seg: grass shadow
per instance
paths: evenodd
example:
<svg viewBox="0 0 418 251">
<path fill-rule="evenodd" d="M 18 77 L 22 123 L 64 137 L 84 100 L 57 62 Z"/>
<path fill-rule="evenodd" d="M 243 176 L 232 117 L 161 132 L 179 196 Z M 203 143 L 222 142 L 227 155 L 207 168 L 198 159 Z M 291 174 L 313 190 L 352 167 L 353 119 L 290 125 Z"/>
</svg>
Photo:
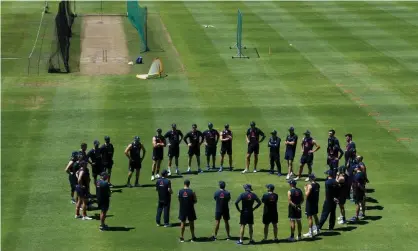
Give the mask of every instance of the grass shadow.
<svg viewBox="0 0 418 251">
<path fill-rule="evenodd" d="M 342 234 L 337 231 L 328 231 L 326 232 L 321 232 L 320 235 L 323 236 L 338 236 Z"/>
<path fill-rule="evenodd" d="M 121 193 L 124 191 L 121 189 L 115 189 L 110 191 L 112 192 L 110 193 Z"/>
<path fill-rule="evenodd" d="M 364 220 L 360 220 L 356 221 L 351 221 L 347 223 L 350 225 L 366 225 L 370 222 L 368 222 Z"/>
<path fill-rule="evenodd" d="M 100 214 L 96 214 L 93 216 L 90 217 L 95 220 L 100 220 Z M 113 215 L 106 215 L 106 219 L 107 218 L 113 217 Z"/>
<path fill-rule="evenodd" d="M 144 185 L 140 185 L 140 187 L 145 188 L 154 187 L 155 189 L 156 185 L 154 184 L 142 184 Z"/>
<path fill-rule="evenodd" d="M 354 230 L 358 228 L 354 226 L 344 226 L 346 227 L 335 228 L 334 230 L 336 231 L 349 232 Z"/>
<path fill-rule="evenodd" d="M 121 188 L 125 188 L 127 186 L 125 185 L 115 185 L 111 188 L 117 189 Z"/>
<path fill-rule="evenodd" d="M 245 170 L 242 168 L 240 169 L 234 169 L 231 171 L 236 172 L 241 172 Z"/>
<path fill-rule="evenodd" d="M 376 206 L 366 206 L 366 210 L 383 210 L 384 208 L 385 207 L 378 205 L 374 205 Z"/>
<path fill-rule="evenodd" d="M 382 216 L 366 216 L 365 215 L 364 220 L 368 220 L 375 221 L 382 219 Z"/>
<path fill-rule="evenodd" d="M 174 179 L 183 178 L 183 175 L 178 175 L 174 176 L 169 176 L 168 179 Z"/>
<path fill-rule="evenodd" d="M 197 237 L 195 240 L 195 242 L 212 242 L 212 239 L 209 237 Z"/>
<path fill-rule="evenodd" d="M 375 199 L 370 197 L 366 197 L 365 201 L 369 203 L 379 203 L 378 200 Z"/>
<path fill-rule="evenodd" d="M 374 193 L 375 191 L 375 189 L 371 188 L 367 188 L 366 191 L 366 193 Z"/>
<path fill-rule="evenodd" d="M 237 237 L 230 237 L 230 240 L 233 241 L 237 241 L 241 238 Z M 243 240 L 249 240 L 249 238 L 248 237 L 244 237 Z"/>
<path fill-rule="evenodd" d="M 173 223 L 172 222 L 171 227 L 180 227 L 181 225 L 181 223 L 179 222 L 175 223 Z M 189 223 L 186 223 L 185 226 L 189 226 Z"/>
</svg>

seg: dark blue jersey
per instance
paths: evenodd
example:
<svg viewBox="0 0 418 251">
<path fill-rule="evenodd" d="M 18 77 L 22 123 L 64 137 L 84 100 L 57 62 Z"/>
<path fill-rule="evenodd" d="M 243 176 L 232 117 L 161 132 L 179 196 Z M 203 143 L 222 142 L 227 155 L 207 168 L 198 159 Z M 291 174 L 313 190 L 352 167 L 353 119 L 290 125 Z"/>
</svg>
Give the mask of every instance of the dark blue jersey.
<svg viewBox="0 0 418 251">
<path fill-rule="evenodd" d="M 79 154 L 79 156 L 81 156 L 80 160 L 82 160 L 86 162 L 88 162 L 89 157 L 88 157 L 86 152 L 85 151 L 81 151 L 80 149 Z"/>
<path fill-rule="evenodd" d="M 231 196 L 229 192 L 225 190 L 221 189 L 217 191 L 216 191 L 214 195 L 214 199 L 216 202 L 216 212 L 219 213 L 228 212 L 229 210 L 229 202 L 231 198 Z"/>
<path fill-rule="evenodd" d="M 331 201 L 335 200 L 333 199 L 339 197 L 339 193 L 340 191 L 338 182 L 333 178 L 329 179 L 328 178 L 325 182 L 325 188 L 326 200 Z"/>
<path fill-rule="evenodd" d="M 253 206 L 255 201 L 256 202 L 259 204 L 255 207 L 257 207 L 261 205 L 261 202 L 257 195 L 251 192 L 247 191 L 243 193 L 236 199 L 235 205 L 238 206 L 239 202 L 243 201 L 242 202 L 242 209 L 240 209 L 244 212 L 252 212 L 253 210 Z"/>
<path fill-rule="evenodd" d="M 180 212 L 185 213 L 193 212 L 194 208 L 194 203 L 195 205 L 196 199 L 193 190 L 189 189 L 181 189 L 178 194 L 179 204 Z"/>
<path fill-rule="evenodd" d="M 102 162 L 102 153 L 100 148 L 93 148 L 87 153 L 87 157 L 91 160 L 91 162 L 96 164 L 97 165 L 101 164 Z"/>
<path fill-rule="evenodd" d="M 316 183 L 311 183 L 311 189 L 309 195 L 306 199 L 306 204 L 315 205 L 317 205 L 319 201 L 320 188 L 320 184 L 315 182 Z"/>
<path fill-rule="evenodd" d="M 281 138 L 272 136 L 273 137 L 270 137 L 268 144 L 269 149 L 270 147 L 270 152 L 273 153 L 280 153 L 280 150 Z"/>
<path fill-rule="evenodd" d="M 335 146 L 341 147 L 340 146 L 339 140 L 335 137 L 333 136 L 328 138 L 328 142 L 327 149 L 329 149 Z"/>
<path fill-rule="evenodd" d="M 203 132 L 203 136 L 206 142 L 209 146 L 215 146 L 218 142 L 220 136 L 219 132 L 215 129 L 210 129 Z"/>
<path fill-rule="evenodd" d="M 302 204 L 303 200 L 303 195 L 302 191 L 298 188 L 294 188 L 290 189 L 290 199 L 292 203 L 298 206 Z"/>
<path fill-rule="evenodd" d="M 294 145 L 286 145 L 286 151 L 291 152 L 295 152 L 296 150 L 298 138 L 299 137 L 295 134 L 289 134 L 288 136 L 287 134 L 286 141 L 290 142 L 294 142 Z"/>
<path fill-rule="evenodd" d="M 169 142 L 171 146 L 179 146 L 180 143 L 183 139 L 183 134 L 181 130 L 169 130 L 164 136 L 164 138 L 168 139 Z"/>
<path fill-rule="evenodd" d="M 194 146 L 197 146 L 203 142 L 203 135 L 201 131 L 197 130 L 196 131 L 192 131 L 188 132 L 184 138 L 184 142 L 187 144 L 191 143 L 193 147 Z"/>
<path fill-rule="evenodd" d="M 108 200 L 110 197 L 111 192 L 109 183 L 107 181 L 103 180 L 98 180 L 96 184 L 97 192 L 97 196 L 98 200 L 104 201 L 102 200 Z"/>
<path fill-rule="evenodd" d="M 364 173 L 360 171 L 361 172 L 358 172 L 354 175 L 353 188 L 361 190 L 363 190 L 365 186 L 366 182 L 366 178 Z"/>
<path fill-rule="evenodd" d="M 302 144 L 303 146 L 303 151 L 302 155 L 305 156 L 313 154 L 308 152 L 313 149 L 314 144 L 313 142 L 313 138 L 309 137 L 305 137 L 303 140 Z"/>
<path fill-rule="evenodd" d="M 276 193 L 272 192 L 267 192 L 269 193 L 265 193 L 262 198 L 262 202 L 264 203 L 264 214 L 275 213 L 277 213 L 278 196 Z"/>
<path fill-rule="evenodd" d="M 140 155 L 140 151 L 142 147 L 142 144 L 138 142 L 133 142 L 129 151 L 130 158 L 134 161 L 139 161 L 141 157 Z"/>
<path fill-rule="evenodd" d="M 259 144 L 260 138 L 260 137 L 264 138 L 265 136 L 264 132 L 258 128 L 256 127 L 254 128 L 248 128 L 246 135 L 248 137 L 250 144 L 255 145 Z"/>
<path fill-rule="evenodd" d="M 344 154 L 343 150 L 338 146 L 340 145 L 335 145 L 332 147 L 327 149 L 328 157 L 330 159 L 334 159 L 336 158 L 341 159 Z"/>
<path fill-rule="evenodd" d="M 171 199 L 171 194 L 169 190 L 170 188 L 171 190 L 171 182 L 169 179 L 165 178 L 161 178 L 157 180 L 156 185 L 156 189 L 158 193 L 159 201 L 162 202 L 169 202 Z"/>
<path fill-rule="evenodd" d="M 221 134 L 223 138 L 224 139 L 230 136 L 231 138 L 232 136 L 232 131 L 228 129 L 226 129 L 222 131 Z M 228 140 L 226 141 L 222 141 L 222 147 L 229 148 L 227 147 L 232 147 L 232 140 Z"/>
<path fill-rule="evenodd" d="M 356 157 L 356 146 L 354 142 L 351 142 L 346 145 L 345 158 L 346 163 L 348 161 L 353 161 Z"/>
<path fill-rule="evenodd" d="M 109 143 L 110 144 L 104 143 L 100 148 L 100 149 L 102 156 L 103 163 L 107 164 L 109 163 L 113 163 L 114 148 L 113 144 Z"/>
</svg>

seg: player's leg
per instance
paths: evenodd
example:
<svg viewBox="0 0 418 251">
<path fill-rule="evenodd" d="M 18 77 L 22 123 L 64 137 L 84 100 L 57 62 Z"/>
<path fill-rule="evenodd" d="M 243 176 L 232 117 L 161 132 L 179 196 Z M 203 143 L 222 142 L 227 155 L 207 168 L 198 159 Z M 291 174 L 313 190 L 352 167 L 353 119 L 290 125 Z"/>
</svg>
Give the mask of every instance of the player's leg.
<svg viewBox="0 0 418 251">
<path fill-rule="evenodd" d="M 253 235 L 253 224 L 249 224 L 248 227 L 249 225 L 249 235 L 250 243 L 253 243 L 254 242 Z"/>
<path fill-rule="evenodd" d="M 339 204 L 340 211 L 341 215 L 341 221 L 338 223 L 342 224 L 344 223 L 346 218 L 345 211 L 345 205 L 343 204 Z"/>
<path fill-rule="evenodd" d="M 154 181 L 155 177 L 156 167 L 157 163 L 156 163 L 157 161 L 155 160 L 155 156 L 153 156 L 152 168 L 152 172 L 151 181 Z"/>
<path fill-rule="evenodd" d="M 269 223 L 265 224 L 264 225 L 264 240 L 265 242 L 268 238 L 268 237 Z"/>
<path fill-rule="evenodd" d="M 273 224 L 273 231 L 274 237 L 274 241 L 278 241 L 278 227 L 277 223 L 273 223 L 272 226 Z"/>
<path fill-rule="evenodd" d="M 216 240 L 217 235 L 219 230 L 220 222 L 221 221 L 217 219 L 215 220 L 215 224 L 214 233 L 212 239 L 215 240 Z"/>
<path fill-rule="evenodd" d="M 293 241 L 294 241 L 295 223 L 295 220 L 291 219 L 290 220 L 290 233 L 291 231 L 290 240 Z"/>
<path fill-rule="evenodd" d="M 238 242 L 236 243 L 241 244 L 243 243 L 243 242 L 245 230 L 245 224 L 241 224 L 240 227 L 240 238 Z"/>
<path fill-rule="evenodd" d="M 232 148 L 228 154 L 229 164 L 230 171 L 232 171 L 233 166 L 232 165 L 233 161 L 232 156 Z"/>
<path fill-rule="evenodd" d="M 280 157 L 279 155 L 276 155 L 275 162 L 276 166 L 278 171 L 277 172 L 278 176 L 281 176 L 282 174 L 281 166 Z"/>
<path fill-rule="evenodd" d="M 307 216 L 308 222 L 308 233 L 307 233 L 302 236 L 307 237 L 312 237 L 313 235 L 313 220 L 311 215 L 309 215 Z"/>
<path fill-rule="evenodd" d="M 80 213 L 80 208 L 82 204 L 81 197 L 79 196 L 77 196 L 75 207 L 76 208 L 75 213 L 75 218 L 81 218 Z M 78 190 L 79 189 L 78 185 L 76 189 Z M 77 190 L 77 194 L 79 193 Z"/>
<path fill-rule="evenodd" d="M 165 227 L 169 227 L 170 225 L 170 213 L 171 203 L 170 201 L 166 203 L 165 202 L 164 209 L 164 223 Z"/>
<path fill-rule="evenodd" d="M 190 230 L 192 238 L 193 241 L 196 237 L 195 234 L 195 227 L 194 220 L 190 221 L 189 222 Z"/>
<path fill-rule="evenodd" d="M 100 219 L 101 223 L 100 228 L 101 230 L 105 230 L 104 229 L 106 225 L 105 222 L 107 211 L 107 210 L 102 209 L 100 215 Z"/>
<path fill-rule="evenodd" d="M 139 182 L 140 174 L 141 167 L 139 166 L 135 168 L 136 170 L 135 185 L 135 186 L 139 186 Z"/>
<path fill-rule="evenodd" d="M 163 210 L 163 204 L 162 202 L 158 202 L 157 208 L 156 221 L 157 226 L 161 226 L 161 217 Z"/>
<path fill-rule="evenodd" d="M 246 157 L 246 167 L 244 171 L 242 172 L 244 173 L 249 171 L 249 167 L 251 162 L 251 156 L 253 152 L 254 151 L 252 146 L 249 143 L 248 146 Z"/>
<path fill-rule="evenodd" d="M 107 168 L 106 166 L 106 171 L 108 175 L 108 182 L 110 187 L 112 188 L 113 186 L 111 183 L 111 177 L 113 164 L 108 164 Z"/>
<path fill-rule="evenodd" d="M 336 218 L 336 205 L 335 203 L 331 205 L 330 215 L 329 224 L 329 230 L 333 230 L 335 226 Z"/>
<path fill-rule="evenodd" d="M 205 152 L 207 165 L 206 166 L 207 170 L 210 170 L 210 148 L 209 146 L 205 146 Z"/>
<path fill-rule="evenodd" d="M 180 233 L 181 231 L 180 236 L 180 241 L 183 242 L 184 242 L 184 234 L 185 230 L 186 222 L 182 220 L 180 226 Z"/>
<path fill-rule="evenodd" d="M 227 235 L 227 239 L 230 239 L 230 229 L 229 218 L 227 219 L 224 218 L 225 228 Z"/>
<path fill-rule="evenodd" d="M 254 168 L 253 172 L 257 172 L 258 159 L 259 151 L 259 145 L 257 145 L 254 150 Z"/>
<path fill-rule="evenodd" d="M 270 170 L 269 173 L 271 174 L 275 173 L 274 172 L 275 159 L 274 156 L 271 152 L 269 155 L 270 166 Z"/>
<path fill-rule="evenodd" d="M 179 166 L 179 156 L 176 156 L 175 159 L 176 172 L 179 176 L 180 175 Z"/>
<path fill-rule="evenodd" d="M 302 225 L 301 220 L 300 218 L 296 220 L 298 231 L 298 240 L 301 240 L 302 238 Z"/>
<path fill-rule="evenodd" d="M 190 173 L 191 171 L 191 164 L 193 156 L 193 152 L 192 154 L 191 150 L 189 150 L 188 163 L 188 167 L 187 172 Z"/>
<path fill-rule="evenodd" d="M 305 163 L 304 159 L 302 156 L 301 163 L 299 169 L 298 176 L 294 179 L 296 180 L 300 179 L 303 172 L 303 167 L 304 169 Z"/>
<path fill-rule="evenodd" d="M 212 151 L 212 168 L 214 169 L 216 166 L 215 162 L 216 164 L 216 146 Z"/>
<path fill-rule="evenodd" d="M 226 151 L 225 153 L 224 149 L 221 149 L 220 154 L 221 155 L 220 160 L 220 172 L 223 168 L 223 167 Z"/>
<path fill-rule="evenodd" d="M 133 167 L 133 162 L 131 161 L 129 161 L 128 172 L 128 174 L 127 185 L 125 186 L 130 187 L 131 187 L 131 183 L 130 183 L 132 175 L 133 175 L 134 168 Z"/>
<path fill-rule="evenodd" d="M 160 176 L 160 171 L 162 160 L 162 158 L 160 158 L 157 160 L 156 173 L 158 176 L 159 178 Z"/>
<path fill-rule="evenodd" d="M 319 221 L 318 228 L 319 230 L 323 228 L 322 227 L 327 219 L 330 212 L 329 205 L 329 203 L 325 200 L 323 204 L 323 206 L 321 216 Z"/>
</svg>

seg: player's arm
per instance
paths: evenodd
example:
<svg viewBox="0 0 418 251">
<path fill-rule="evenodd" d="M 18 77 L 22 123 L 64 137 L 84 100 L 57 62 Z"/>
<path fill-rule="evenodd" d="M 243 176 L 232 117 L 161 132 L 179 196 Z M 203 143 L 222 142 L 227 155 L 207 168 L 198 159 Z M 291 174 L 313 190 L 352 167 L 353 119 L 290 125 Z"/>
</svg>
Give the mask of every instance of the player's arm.
<svg viewBox="0 0 418 251">
<path fill-rule="evenodd" d="M 195 205 L 197 202 L 197 197 L 195 192 L 193 192 L 193 201 Z"/>
<path fill-rule="evenodd" d="M 235 202 L 235 205 L 238 211 L 241 212 L 241 209 L 239 208 L 239 204 L 242 199 L 242 198 L 240 195 Z"/>
<path fill-rule="evenodd" d="M 189 145 L 188 138 L 190 137 L 190 133 L 187 133 L 183 139 L 183 141 L 187 144 L 185 145 Z"/>
<path fill-rule="evenodd" d="M 202 144 L 204 141 L 205 140 L 202 132 L 200 131 L 198 131 L 198 137 L 200 137 L 200 141 L 199 144 Z"/>
<path fill-rule="evenodd" d="M 248 128 L 246 135 L 246 141 L 248 145 L 250 141 L 249 137 L 250 135 L 250 130 Z"/>
<path fill-rule="evenodd" d="M 146 150 L 143 144 L 141 144 L 142 156 L 141 161 L 144 159 L 146 154 Z"/>
<path fill-rule="evenodd" d="M 162 147 L 166 147 L 167 143 L 166 139 L 164 138 L 163 137 L 163 142 L 161 144 Z"/>
<path fill-rule="evenodd" d="M 303 153 L 304 147 L 304 143 L 303 145 L 304 140 L 305 139 L 303 139 L 300 145 L 301 146 L 301 150 Z"/>
<path fill-rule="evenodd" d="M 339 161 L 344 155 L 344 152 L 339 146 L 338 144 L 338 150 L 340 154 L 338 158 Z"/>
<path fill-rule="evenodd" d="M 156 142 L 156 137 L 153 137 L 152 140 L 153 147 L 156 148 L 159 146 L 159 143 Z"/>
<path fill-rule="evenodd" d="M 130 150 L 132 146 L 132 144 L 129 144 L 125 150 L 124 152 L 128 159 L 131 160 L 130 154 Z"/>
<path fill-rule="evenodd" d="M 181 142 L 184 137 L 184 136 L 182 132 L 183 131 L 177 130 L 179 137 L 179 141 Z"/>
<path fill-rule="evenodd" d="M 69 174 L 71 174 L 70 168 L 71 168 L 74 162 L 74 161 L 71 160 L 71 162 L 70 160 L 65 169 L 65 171 Z"/>
<path fill-rule="evenodd" d="M 288 195 L 287 198 L 288 196 L 288 201 L 289 205 L 293 206 L 291 207 L 296 207 L 296 203 L 295 205 L 291 200 L 291 193 L 292 192 L 288 191 Z"/>
<path fill-rule="evenodd" d="M 310 195 L 312 186 L 310 185 L 312 184 L 307 184 L 305 187 L 305 196 L 308 197 Z"/>
<path fill-rule="evenodd" d="M 214 195 L 214 199 L 216 202 L 217 196 L 217 192 L 215 192 Z"/>
<path fill-rule="evenodd" d="M 313 144 L 316 148 L 316 149 L 312 151 L 311 149 L 312 153 L 316 152 L 321 148 L 319 144 L 316 144 L 318 143 L 314 140 L 313 139 Z"/>
<path fill-rule="evenodd" d="M 173 191 L 171 185 L 171 181 L 169 181 L 168 186 L 168 192 L 171 194 L 173 194 Z"/>
<path fill-rule="evenodd" d="M 113 161 L 114 153 L 114 148 L 113 144 L 111 144 L 112 152 L 111 150 L 111 155 L 110 156 Z"/>
<path fill-rule="evenodd" d="M 80 186 L 82 186 L 82 180 L 84 173 L 84 171 L 80 171 L 78 177 L 77 181 Z"/>
<path fill-rule="evenodd" d="M 216 137 L 216 144 L 218 144 L 220 137 L 220 135 L 218 131 L 216 129 L 215 133 Z"/>
<path fill-rule="evenodd" d="M 266 137 L 263 131 L 261 130 L 259 130 L 259 135 L 262 137 L 260 141 L 259 139 L 259 143 L 263 142 L 264 141 Z"/>
<path fill-rule="evenodd" d="M 260 207 L 262 203 L 258 197 L 256 195 L 255 201 L 256 199 L 257 204 L 253 209 L 253 211 Z"/>
</svg>

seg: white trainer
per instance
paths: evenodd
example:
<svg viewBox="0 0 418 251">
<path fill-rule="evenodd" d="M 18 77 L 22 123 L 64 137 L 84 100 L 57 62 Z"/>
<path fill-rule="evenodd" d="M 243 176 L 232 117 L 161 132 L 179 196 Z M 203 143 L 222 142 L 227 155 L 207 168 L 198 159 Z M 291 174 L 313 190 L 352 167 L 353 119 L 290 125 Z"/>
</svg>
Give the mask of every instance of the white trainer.
<svg viewBox="0 0 418 251">
<path fill-rule="evenodd" d="M 154 181 L 155 180 L 155 176 L 153 174 L 151 177 L 151 181 Z"/>
<path fill-rule="evenodd" d="M 303 237 L 310 238 L 314 237 L 313 236 L 311 232 L 307 232 L 309 233 L 303 234 Z"/>
<path fill-rule="evenodd" d="M 309 178 L 306 178 L 305 181 L 308 182 L 309 182 Z"/>
<path fill-rule="evenodd" d="M 245 174 L 247 171 L 247 169 L 244 169 L 242 172 L 242 174 Z"/>
<path fill-rule="evenodd" d="M 254 168 L 253 173 L 257 173 L 257 170 L 255 169 Z"/>
<path fill-rule="evenodd" d="M 92 220 L 92 218 L 87 216 L 83 216 L 82 220 Z"/>
</svg>

